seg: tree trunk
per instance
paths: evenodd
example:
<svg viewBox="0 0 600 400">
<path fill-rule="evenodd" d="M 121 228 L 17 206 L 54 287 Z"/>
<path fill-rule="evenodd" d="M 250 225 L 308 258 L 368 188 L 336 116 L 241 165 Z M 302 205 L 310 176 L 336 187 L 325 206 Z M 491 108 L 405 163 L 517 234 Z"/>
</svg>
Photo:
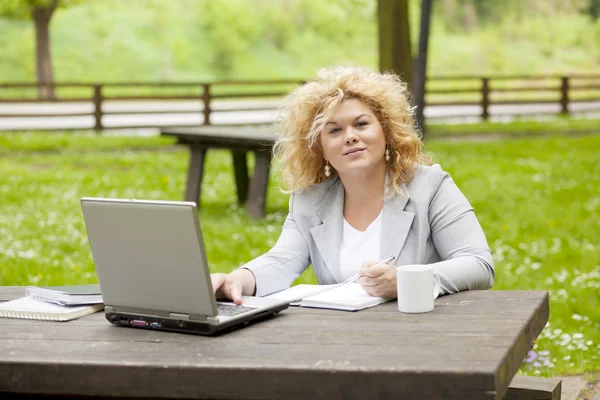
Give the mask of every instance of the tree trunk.
<svg viewBox="0 0 600 400">
<path fill-rule="evenodd" d="M 464 8 L 463 25 L 466 29 L 470 31 L 474 30 L 477 26 L 478 22 L 477 11 L 473 3 L 465 3 Z"/>
<path fill-rule="evenodd" d="M 410 84 L 412 81 L 412 66 L 413 62 L 412 57 L 409 24 L 409 9 L 408 0 L 378 0 L 379 52 L 379 62 L 380 70 L 385 71 L 391 71 L 401 76 L 403 80 Z"/>
<path fill-rule="evenodd" d="M 38 93 L 39 99 L 48 100 L 55 99 L 53 83 L 53 76 L 51 58 L 49 31 L 49 26 L 50 20 L 58 4 L 58 0 L 54 0 L 44 7 L 35 7 L 32 12 L 35 27 L 36 37 L 36 66 L 37 84 L 45 86 L 38 86 Z"/>
<path fill-rule="evenodd" d="M 412 91 L 414 98 L 416 109 L 416 118 L 417 126 L 420 128 L 424 139 L 425 131 L 424 118 L 425 96 L 426 76 L 429 32 L 431 11 L 432 4 L 431 0 L 421 0 L 421 13 L 418 52 L 413 72 L 413 80 Z"/>
<path fill-rule="evenodd" d="M 590 0 L 588 10 L 587 10 L 591 17 L 595 20 L 599 19 L 600 15 L 600 0 Z"/>
</svg>

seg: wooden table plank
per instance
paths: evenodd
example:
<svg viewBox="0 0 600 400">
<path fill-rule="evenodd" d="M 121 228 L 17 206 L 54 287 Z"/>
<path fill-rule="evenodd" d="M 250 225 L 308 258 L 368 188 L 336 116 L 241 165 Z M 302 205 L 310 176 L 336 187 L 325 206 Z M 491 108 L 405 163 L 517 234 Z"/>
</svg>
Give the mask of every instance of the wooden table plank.
<svg viewBox="0 0 600 400">
<path fill-rule="evenodd" d="M 0 392 L 178 398 L 283 398 L 298 399 L 359 397 L 478 398 L 501 399 L 528 350 L 548 319 L 548 297 L 546 292 L 494 291 L 473 291 L 437 298 L 434 312 L 423 314 L 400 314 L 393 302 L 355 313 L 291 307 L 275 318 L 217 337 L 208 337 L 124 328 L 110 325 L 100 313 L 65 323 L 8 319 L 0 319 Z M 18 294 L 19 288 L 0 288 L 0 300 Z"/>
<path fill-rule="evenodd" d="M 25 288 L 21 286 L 0 286 L 0 302 L 5 301 L 7 301 L 17 299 L 24 296 L 25 290 Z"/>
</svg>

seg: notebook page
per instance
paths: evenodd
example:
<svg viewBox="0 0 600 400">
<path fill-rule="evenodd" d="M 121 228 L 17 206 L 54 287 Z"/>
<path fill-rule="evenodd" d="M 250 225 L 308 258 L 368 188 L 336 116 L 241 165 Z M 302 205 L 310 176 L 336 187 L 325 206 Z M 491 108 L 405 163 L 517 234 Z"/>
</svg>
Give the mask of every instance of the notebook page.
<svg viewBox="0 0 600 400">
<path fill-rule="evenodd" d="M 265 298 L 281 299 L 283 300 L 292 301 L 304 298 L 321 292 L 329 289 L 338 285 L 317 285 L 301 284 L 289 288 L 285 290 L 278 292 L 265 296 Z"/>
<path fill-rule="evenodd" d="M 24 297 L 19 299 L 0 304 L 0 310 L 24 310 L 44 312 L 68 313 L 71 308 L 39 300 L 29 297 Z"/>
<path fill-rule="evenodd" d="M 4 303 L 0 303 L 0 317 L 11 318 L 34 319 L 45 320 L 64 321 L 75 318 L 95 312 L 103 308 L 103 304 L 80 306 L 64 306 L 39 300 L 29 297 L 24 297 Z"/>
<path fill-rule="evenodd" d="M 305 298 L 306 302 L 336 305 L 342 305 L 355 307 L 359 307 L 381 302 L 383 298 L 371 296 L 365 292 L 361 285 L 357 283 L 350 283 L 343 285 L 341 285 L 334 289 L 326 291 L 322 293 Z"/>
</svg>

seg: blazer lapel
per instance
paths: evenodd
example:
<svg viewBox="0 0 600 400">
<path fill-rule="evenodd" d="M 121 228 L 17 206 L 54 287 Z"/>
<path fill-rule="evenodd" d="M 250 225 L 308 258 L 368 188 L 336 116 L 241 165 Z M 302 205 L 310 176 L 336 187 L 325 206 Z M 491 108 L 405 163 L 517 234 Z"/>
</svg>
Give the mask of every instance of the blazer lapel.
<svg viewBox="0 0 600 400">
<path fill-rule="evenodd" d="M 401 184 L 401 194 L 397 194 L 393 197 L 385 200 L 384 205 L 382 220 L 381 245 L 380 249 L 382 258 L 393 254 L 396 258 L 395 263 L 397 262 L 415 216 L 415 214 L 404 210 L 409 200 L 409 194 L 405 184 Z"/>
<path fill-rule="evenodd" d="M 310 229 L 311 234 L 314 240 L 326 267 L 337 282 L 341 282 L 341 275 L 339 265 L 339 253 L 341 247 L 343 224 L 344 189 L 339 179 L 329 190 L 315 211 L 323 223 Z"/>
</svg>

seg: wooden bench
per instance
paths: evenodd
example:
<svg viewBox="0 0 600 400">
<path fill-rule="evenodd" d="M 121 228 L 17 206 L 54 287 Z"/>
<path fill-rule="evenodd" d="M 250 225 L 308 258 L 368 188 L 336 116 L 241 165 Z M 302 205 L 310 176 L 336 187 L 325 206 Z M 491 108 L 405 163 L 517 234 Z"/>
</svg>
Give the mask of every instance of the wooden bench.
<svg viewBox="0 0 600 400">
<path fill-rule="evenodd" d="M 503 399 L 506 400 L 561 400 L 562 381 L 557 378 L 547 378 L 524 376 L 516 375 L 511 382 L 507 392 Z"/>
<path fill-rule="evenodd" d="M 276 137 L 274 125 L 260 125 L 258 126 L 209 126 L 181 128 L 167 128 L 161 129 L 161 135 L 176 137 L 179 144 L 189 145 L 190 155 L 185 201 L 196 202 L 200 208 L 201 187 L 204 168 L 205 155 L 208 149 L 214 148 L 229 149 L 232 153 L 238 200 L 240 204 L 246 203 L 247 214 L 251 217 L 264 217 L 272 150 Z M 250 151 L 254 152 L 255 158 L 254 173 L 249 181 L 247 163 L 247 153 Z"/>
</svg>

